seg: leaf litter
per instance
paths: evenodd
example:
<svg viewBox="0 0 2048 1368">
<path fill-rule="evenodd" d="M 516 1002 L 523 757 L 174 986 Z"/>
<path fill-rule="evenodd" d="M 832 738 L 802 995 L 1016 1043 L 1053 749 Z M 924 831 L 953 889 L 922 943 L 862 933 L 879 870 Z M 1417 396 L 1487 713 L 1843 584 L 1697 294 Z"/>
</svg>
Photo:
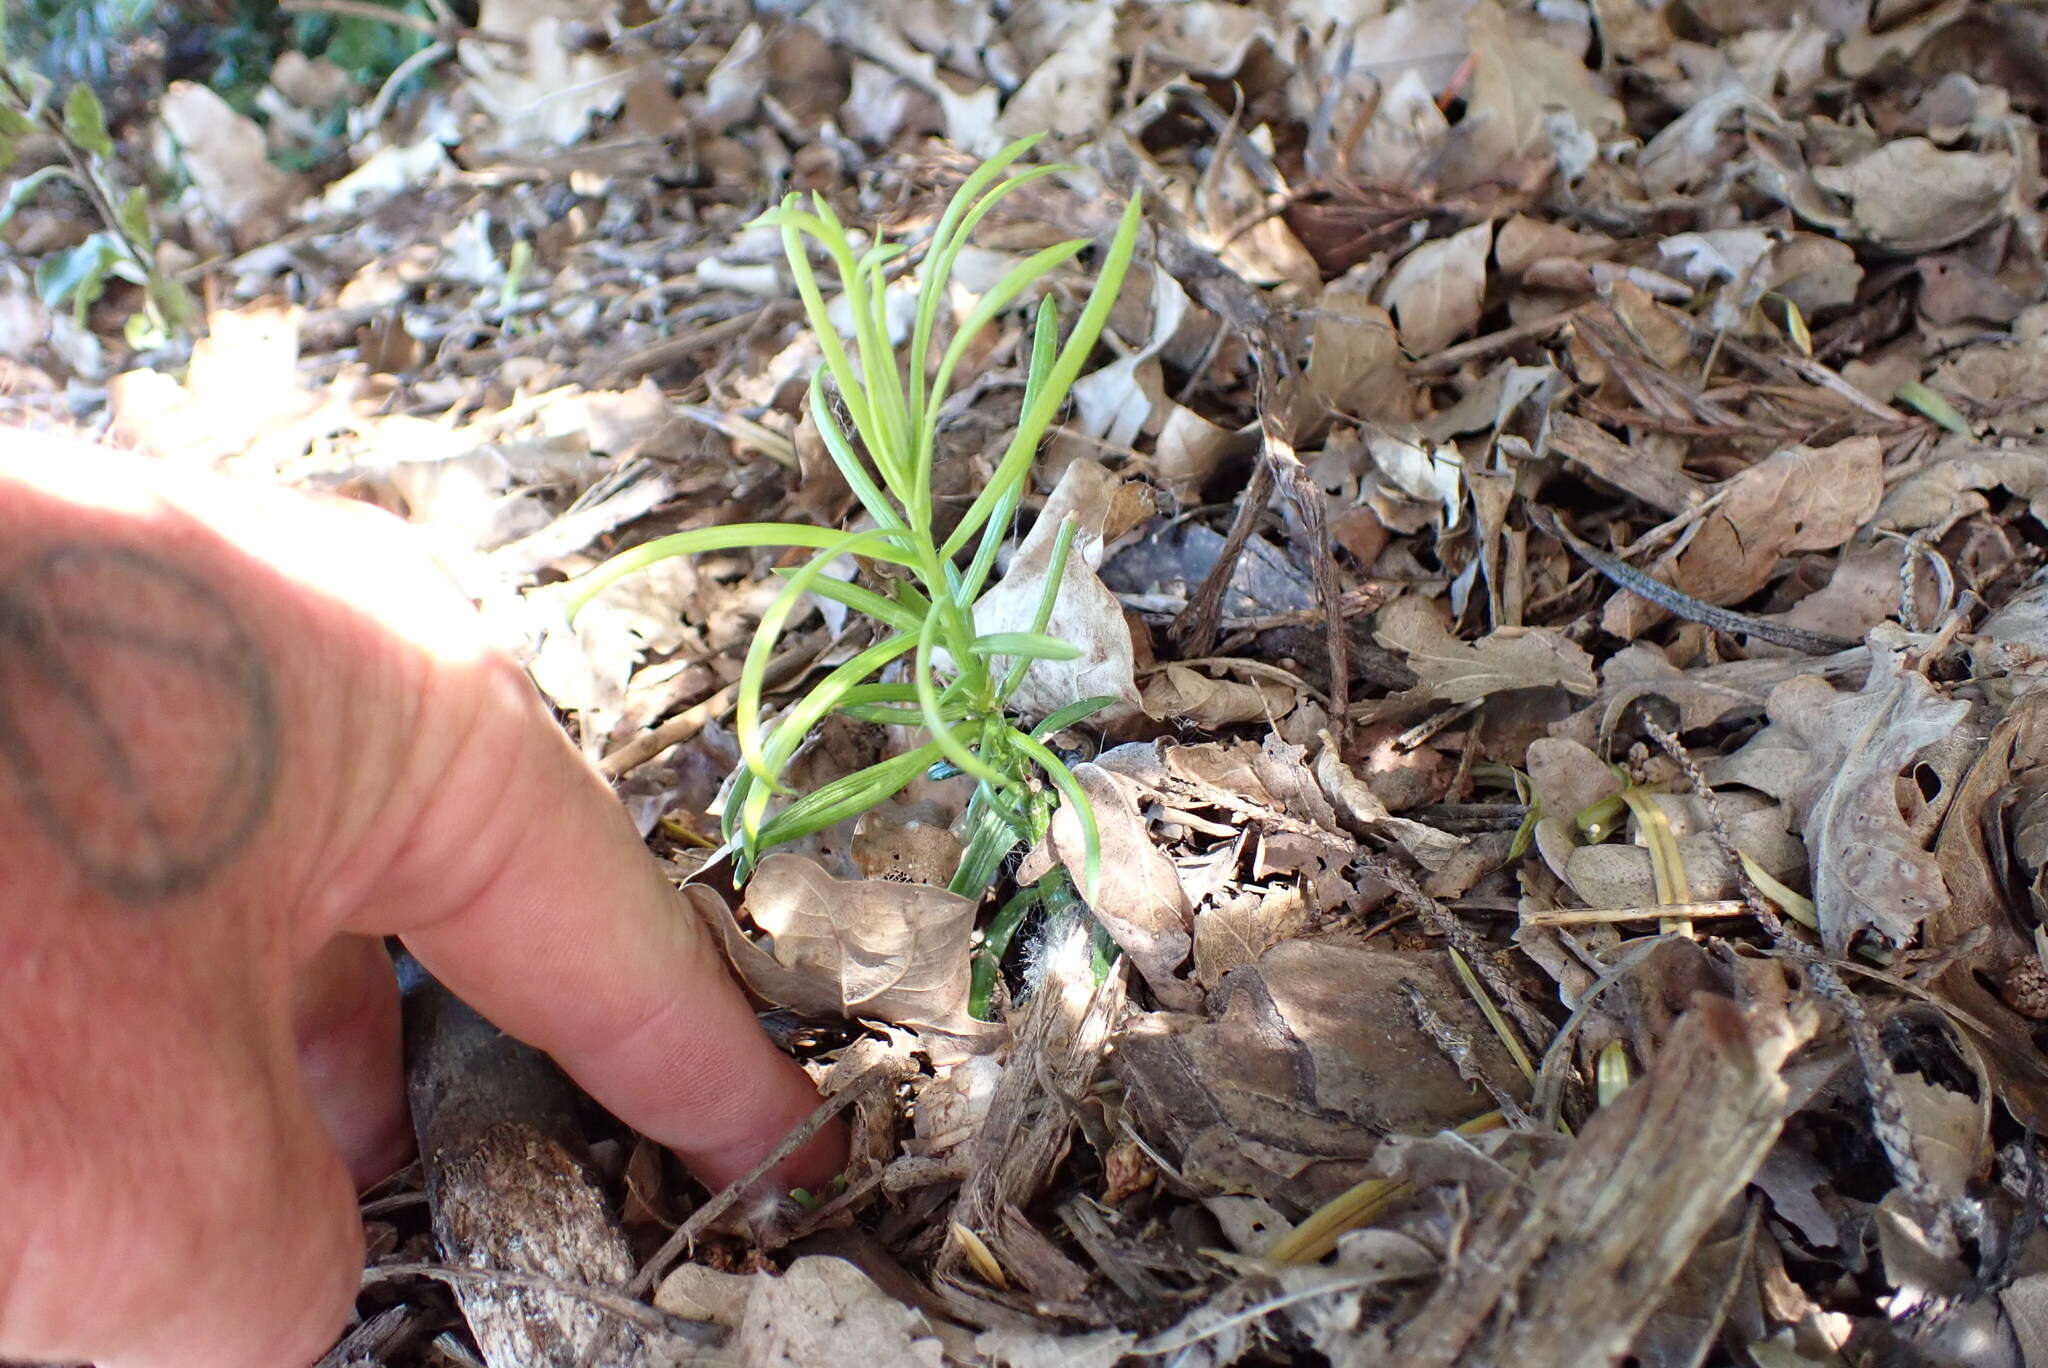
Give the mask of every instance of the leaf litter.
<svg viewBox="0 0 2048 1368">
<path fill-rule="evenodd" d="M 181 191 L 142 205 L 158 256 L 210 303 L 197 343 L 139 335 L 140 287 L 116 273 L 77 295 L 84 203 L 26 195 L 0 235 L 0 385 L 10 424 L 87 426 L 167 459 L 381 504 L 420 524 L 556 706 L 855 1137 L 843 1184 L 779 1210 L 701 1192 L 656 1148 L 592 1119 L 593 1154 L 652 1302 L 613 1326 L 621 1362 L 966 1364 L 2047 1364 L 2041 1130 L 2048 1125 L 2048 745 L 2040 683 L 2048 658 L 2048 297 L 2038 153 L 2044 18 L 2027 7 L 1453 0 L 1246 3 L 563 6 L 489 0 L 472 29 L 441 13 L 406 82 L 289 52 L 247 105 L 166 76 L 159 53 L 103 95 L 116 174 Z M 825 356 L 760 213 L 791 191 L 820 194 L 859 240 L 896 239 L 875 327 L 910 327 L 927 233 L 961 178 L 1013 137 L 1041 133 L 1065 169 L 1018 190 L 958 258 L 975 292 L 1056 241 L 1095 243 L 998 313 L 965 356 L 934 436 L 933 515 L 943 531 L 989 482 L 1021 411 L 1041 298 L 1073 315 L 1125 203 L 1146 197 L 1139 253 L 976 605 L 976 632 L 1029 633 L 1059 563 L 1048 632 L 1077 651 L 1031 662 L 1010 704 L 1027 727 L 1085 697 L 1115 704 L 1046 738 L 1099 825 L 1099 872 L 1070 806 L 977 897 L 947 889 L 970 838 L 967 781 L 932 767 L 886 801 L 769 854 L 741 887 L 718 853 L 742 660 L 790 569 L 756 548 L 709 552 L 615 584 L 569 627 L 549 587 L 663 534 L 754 521 L 860 527 L 808 387 Z M 900 592 L 889 564 L 848 555 L 785 622 L 766 676 L 772 704 L 876 644 L 849 595 Z M 431 1283 L 373 1280 L 335 1362 L 468 1362 Z M 916 732 L 880 716 L 832 718 L 788 762 L 799 793 L 910 752 Z M 438 1258 L 403 1180 L 367 1200 L 373 1266 Z M 61 159 L 50 135 L 29 135 L 10 175 Z"/>
</svg>

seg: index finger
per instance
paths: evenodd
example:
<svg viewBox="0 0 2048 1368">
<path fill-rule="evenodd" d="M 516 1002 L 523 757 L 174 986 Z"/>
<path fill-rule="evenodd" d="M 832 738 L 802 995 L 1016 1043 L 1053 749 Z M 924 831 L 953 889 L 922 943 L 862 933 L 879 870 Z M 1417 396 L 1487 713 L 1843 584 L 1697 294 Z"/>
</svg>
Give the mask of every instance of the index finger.
<svg viewBox="0 0 2048 1368">
<path fill-rule="evenodd" d="M 551 1054 L 578 1083 L 628 1124 L 674 1149 L 714 1188 L 748 1171 L 818 1105 L 818 1093 L 802 1070 L 768 1041 L 704 925 L 683 904 L 604 782 L 588 767 L 510 662 L 496 662 L 466 740 L 436 777 L 402 850 L 359 921 L 359 929 L 399 935 L 434 975 L 502 1029 Z M 773 1175 L 786 1184 L 821 1185 L 836 1172 L 844 1145 L 834 1128 L 779 1165 Z"/>
</svg>

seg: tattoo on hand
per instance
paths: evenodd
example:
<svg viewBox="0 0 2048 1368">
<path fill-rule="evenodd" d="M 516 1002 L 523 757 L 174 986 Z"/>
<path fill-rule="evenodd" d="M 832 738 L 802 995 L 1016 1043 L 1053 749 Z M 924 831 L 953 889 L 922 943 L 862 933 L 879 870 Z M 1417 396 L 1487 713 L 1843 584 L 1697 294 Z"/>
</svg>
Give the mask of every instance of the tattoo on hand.
<svg viewBox="0 0 2048 1368">
<path fill-rule="evenodd" d="M 67 543 L 42 551 L 0 582 L 0 765 L 12 777 L 29 816 L 97 888 L 125 902 L 144 903 L 197 890 L 246 846 L 271 808 L 277 780 L 281 722 L 271 674 L 256 643 L 220 594 L 184 568 L 134 547 Z"/>
</svg>

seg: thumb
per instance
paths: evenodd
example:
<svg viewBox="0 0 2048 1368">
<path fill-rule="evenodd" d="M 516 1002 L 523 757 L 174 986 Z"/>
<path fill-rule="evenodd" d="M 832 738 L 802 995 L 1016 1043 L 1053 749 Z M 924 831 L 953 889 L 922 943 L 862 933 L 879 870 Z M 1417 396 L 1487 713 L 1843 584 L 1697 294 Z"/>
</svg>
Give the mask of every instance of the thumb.
<svg viewBox="0 0 2048 1368">
<path fill-rule="evenodd" d="M 103 1001 L 101 1022 L 58 1033 L 60 1060 L 29 1093 L 35 1111 L 72 1119 L 71 1126 L 22 1128 L 31 1153 L 0 1162 L 0 1169 L 38 1175 L 39 1192 L 9 1206 L 10 1244 L 19 1256 L 11 1271 L 0 1246 L 0 1357 L 95 1362 L 103 1368 L 290 1368 L 313 1361 L 328 1347 L 351 1309 L 362 1266 L 362 1237 L 352 1183 L 304 1093 L 286 1034 L 215 999 L 212 1012 L 165 1011 L 147 1032 L 106 1022 L 132 1013 Z"/>
</svg>

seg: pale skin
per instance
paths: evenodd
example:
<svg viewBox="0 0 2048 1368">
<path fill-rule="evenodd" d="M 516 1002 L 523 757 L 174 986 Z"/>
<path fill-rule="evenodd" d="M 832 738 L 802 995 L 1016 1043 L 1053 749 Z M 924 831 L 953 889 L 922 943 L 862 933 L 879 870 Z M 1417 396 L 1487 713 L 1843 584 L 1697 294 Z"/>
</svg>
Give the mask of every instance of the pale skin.
<svg viewBox="0 0 2048 1368">
<path fill-rule="evenodd" d="M 701 925 L 686 912 L 606 787 L 570 745 L 515 665 L 489 649 L 469 607 L 397 520 L 31 436 L 0 433 L 0 1193 L 10 1194 L 0 1226 L 0 1359 L 93 1361 L 107 1368 L 281 1368 L 322 1354 L 347 1315 L 362 1265 L 355 1193 L 406 1157 L 395 984 L 379 938 L 396 934 L 443 981 L 504 1029 L 550 1052 L 589 1093 L 717 1186 L 751 1170 L 818 1101 L 806 1075 L 767 1042 Z M 844 1150 L 832 1131 L 777 1167 L 784 1185 L 828 1182 Z"/>
</svg>

